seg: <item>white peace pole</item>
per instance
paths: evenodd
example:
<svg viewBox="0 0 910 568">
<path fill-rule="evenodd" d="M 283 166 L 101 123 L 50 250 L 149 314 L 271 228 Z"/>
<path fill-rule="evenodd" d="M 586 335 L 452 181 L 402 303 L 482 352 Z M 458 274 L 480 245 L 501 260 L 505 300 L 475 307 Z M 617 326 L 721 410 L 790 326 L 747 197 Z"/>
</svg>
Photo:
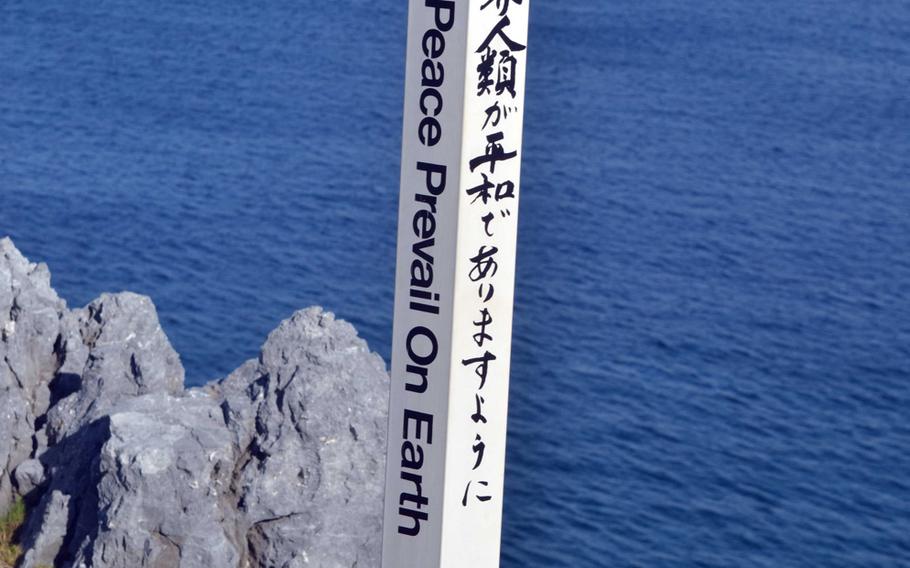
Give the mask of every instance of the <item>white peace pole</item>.
<svg viewBox="0 0 910 568">
<path fill-rule="evenodd" d="M 398 240 L 389 442 L 384 521 L 383 568 L 487 568 L 499 566 L 520 169 L 529 0 L 410 0 Z"/>
</svg>

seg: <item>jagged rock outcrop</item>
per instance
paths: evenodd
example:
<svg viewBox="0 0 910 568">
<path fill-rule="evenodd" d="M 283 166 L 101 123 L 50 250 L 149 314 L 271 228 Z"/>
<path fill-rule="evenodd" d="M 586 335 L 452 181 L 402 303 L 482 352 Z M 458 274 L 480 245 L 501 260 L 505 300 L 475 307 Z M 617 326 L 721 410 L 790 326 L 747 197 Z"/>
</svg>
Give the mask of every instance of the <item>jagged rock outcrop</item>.
<svg viewBox="0 0 910 568">
<path fill-rule="evenodd" d="M 160 325 L 154 305 L 148 297 L 130 293 L 103 295 L 83 309 L 64 315 L 64 333 L 58 346 L 61 365 L 54 380 L 60 399 L 48 412 L 47 437 L 54 443 L 109 412 L 119 401 L 151 393 L 180 394 L 184 387 L 184 371 L 177 354 L 170 344 Z"/>
<path fill-rule="evenodd" d="M 123 400 L 110 412 L 49 449 L 44 459 L 49 471 L 48 487 L 32 515 L 38 522 L 27 527 L 24 566 L 59 565 L 92 566 L 238 566 L 242 555 L 241 542 L 228 538 L 236 521 L 230 506 L 224 506 L 231 483 L 234 459 L 238 456 L 217 401 L 207 394 L 193 393 L 178 398 L 163 392 Z M 65 539 L 55 538 L 64 532 Z"/>
<path fill-rule="evenodd" d="M 258 359 L 248 361 L 226 379 L 202 388 L 183 389 L 183 368 L 160 326 L 151 300 L 134 294 L 105 295 L 82 309 L 69 311 L 50 286 L 47 267 L 31 264 L 5 239 L 0 242 L 0 354 L 4 359 L 0 371 L 0 465 L 0 510 L 8 506 L 16 492 L 28 500 L 30 513 L 22 535 L 22 566 L 97 567 L 371 567 L 379 564 L 388 380 L 384 364 L 357 336 L 353 327 L 316 307 L 296 313 L 269 336 Z"/>
<path fill-rule="evenodd" d="M 14 471 L 21 463 L 32 457 L 42 444 L 37 438 L 38 422 L 46 413 L 51 402 L 50 385 L 58 367 L 58 355 L 55 346 L 61 334 L 61 314 L 67 309 L 50 285 L 50 273 L 45 265 L 31 263 L 20 254 L 9 239 L 1 239 L 0 244 L 0 514 L 6 514 L 12 498 Z"/>
<path fill-rule="evenodd" d="M 383 492 L 387 393 L 384 364 L 380 358 L 370 353 L 351 327 L 316 308 L 296 313 L 270 335 L 256 364 L 245 365 L 218 386 L 226 396 L 224 405 L 230 428 L 245 451 L 235 477 L 233 490 L 251 554 L 265 566 L 294 568 L 305 566 L 379 566 L 379 557 L 382 507 L 376 505 Z M 337 514 L 343 509 L 350 517 Z"/>
</svg>

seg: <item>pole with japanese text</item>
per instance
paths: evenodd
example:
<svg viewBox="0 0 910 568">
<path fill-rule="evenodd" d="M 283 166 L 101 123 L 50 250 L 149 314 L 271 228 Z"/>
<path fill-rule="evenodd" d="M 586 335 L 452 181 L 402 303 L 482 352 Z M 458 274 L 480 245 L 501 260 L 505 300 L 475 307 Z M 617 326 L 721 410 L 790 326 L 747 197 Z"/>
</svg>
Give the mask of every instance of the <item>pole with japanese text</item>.
<svg viewBox="0 0 910 568">
<path fill-rule="evenodd" d="M 409 14 L 392 364 L 392 385 L 383 536 L 383 568 L 490 568 L 499 566 L 513 306 L 529 0 L 410 0 Z"/>
</svg>

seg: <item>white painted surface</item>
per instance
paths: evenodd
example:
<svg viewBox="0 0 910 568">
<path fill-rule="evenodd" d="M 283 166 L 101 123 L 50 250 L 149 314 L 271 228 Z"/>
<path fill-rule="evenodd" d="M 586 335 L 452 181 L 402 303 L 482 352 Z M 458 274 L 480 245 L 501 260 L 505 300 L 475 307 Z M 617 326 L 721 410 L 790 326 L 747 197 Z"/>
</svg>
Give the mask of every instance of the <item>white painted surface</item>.
<svg viewBox="0 0 910 568">
<path fill-rule="evenodd" d="M 499 566 L 520 167 L 529 0 L 411 0 L 410 5 L 399 222 L 389 444 L 383 554 L 384 568 L 486 568 Z M 492 63 L 488 84 L 482 70 L 484 61 Z M 502 145 L 502 154 L 496 154 L 491 144 Z M 443 83 L 437 86 L 441 66 Z"/>
</svg>

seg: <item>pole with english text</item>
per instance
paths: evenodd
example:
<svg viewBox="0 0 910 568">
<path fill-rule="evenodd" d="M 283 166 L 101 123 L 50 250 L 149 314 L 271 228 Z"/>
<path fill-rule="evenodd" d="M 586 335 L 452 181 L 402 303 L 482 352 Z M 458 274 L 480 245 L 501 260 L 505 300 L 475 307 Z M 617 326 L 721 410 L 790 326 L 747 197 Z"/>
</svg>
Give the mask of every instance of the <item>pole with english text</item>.
<svg viewBox="0 0 910 568">
<path fill-rule="evenodd" d="M 507 417 L 529 5 L 529 0 L 410 0 L 409 13 L 396 282 L 389 439 L 383 537 L 383 568 L 491 568 L 499 565 Z"/>
</svg>

